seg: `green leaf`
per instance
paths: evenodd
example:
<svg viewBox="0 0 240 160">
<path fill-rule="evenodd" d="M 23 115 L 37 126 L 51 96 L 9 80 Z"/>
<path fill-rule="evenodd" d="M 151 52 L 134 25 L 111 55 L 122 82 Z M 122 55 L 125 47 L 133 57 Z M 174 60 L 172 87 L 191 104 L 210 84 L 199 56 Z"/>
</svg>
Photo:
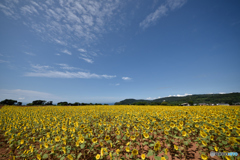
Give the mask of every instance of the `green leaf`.
<svg viewBox="0 0 240 160">
<path fill-rule="evenodd" d="M 226 145 L 227 143 L 227 141 L 222 141 L 222 143 Z"/>
<path fill-rule="evenodd" d="M 164 157 L 168 160 L 169 159 L 167 155 L 164 155 Z"/>
<path fill-rule="evenodd" d="M 154 145 L 155 144 L 150 144 L 149 147 L 153 147 Z"/>
<path fill-rule="evenodd" d="M 64 160 L 66 158 L 64 157 L 63 157 L 59 160 Z"/>
<path fill-rule="evenodd" d="M 79 153 L 77 157 L 78 160 L 81 156 L 82 154 L 83 153 Z"/>
<path fill-rule="evenodd" d="M 149 142 L 144 142 L 143 145 L 147 145 L 148 143 Z"/>
<path fill-rule="evenodd" d="M 207 147 L 211 150 L 214 150 L 212 146 Z"/>
<path fill-rule="evenodd" d="M 154 155 L 155 160 L 161 160 L 161 157 L 155 156 Z"/>
<path fill-rule="evenodd" d="M 154 151 L 153 153 L 153 150 L 149 150 L 147 155 L 148 157 L 153 155 Z"/>
<path fill-rule="evenodd" d="M 190 144 L 186 141 L 184 143 L 184 145 L 188 146 L 186 145 Z"/>
<path fill-rule="evenodd" d="M 85 144 L 82 144 L 80 146 L 82 150 L 85 146 Z"/>
<path fill-rule="evenodd" d="M 121 137 L 121 135 L 119 135 L 115 138 L 120 139 Z"/>
<path fill-rule="evenodd" d="M 48 157 L 48 154 L 44 154 L 42 158 L 45 159 L 49 158 Z"/>
</svg>

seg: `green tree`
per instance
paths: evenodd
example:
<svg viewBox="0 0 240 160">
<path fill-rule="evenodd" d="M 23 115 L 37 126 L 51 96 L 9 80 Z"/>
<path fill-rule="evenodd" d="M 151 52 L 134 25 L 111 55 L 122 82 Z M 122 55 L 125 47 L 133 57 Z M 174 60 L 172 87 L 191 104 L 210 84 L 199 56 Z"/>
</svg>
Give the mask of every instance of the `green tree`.
<svg viewBox="0 0 240 160">
<path fill-rule="evenodd" d="M 168 105 L 168 103 L 164 101 L 160 104 L 163 105 Z"/>
<path fill-rule="evenodd" d="M 188 101 L 189 105 L 193 106 L 194 102 L 193 104 L 193 101 Z"/>
<path fill-rule="evenodd" d="M 5 105 L 13 105 L 18 102 L 15 100 L 10 99 L 6 99 L 2 101 L 1 100 L 0 104 Z"/>
<path fill-rule="evenodd" d="M 45 105 L 43 104 L 47 101 L 43 100 L 36 100 L 32 102 L 32 105 Z"/>
</svg>

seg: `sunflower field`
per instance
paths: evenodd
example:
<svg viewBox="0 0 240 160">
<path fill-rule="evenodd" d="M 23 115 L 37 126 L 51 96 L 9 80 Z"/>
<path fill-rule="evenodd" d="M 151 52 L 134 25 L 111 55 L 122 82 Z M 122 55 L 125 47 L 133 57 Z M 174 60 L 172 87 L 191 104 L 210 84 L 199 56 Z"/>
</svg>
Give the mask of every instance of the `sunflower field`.
<svg viewBox="0 0 240 160">
<path fill-rule="evenodd" d="M 240 156 L 216 156 L 212 158 L 210 155 L 210 151 L 221 152 L 238 152 L 240 155 L 240 115 L 239 106 L 147 106 L 116 105 L 112 106 L 39 106 L 32 107 L 4 106 L 0 111 L 0 132 L 8 146 L 6 154 L 0 154 L 0 159 L 39 160 L 43 159 L 54 160 L 86 160 L 99 159 L 103 160 L 114 159 L 149 159 L 153 160 L 178 159 L 225 159 L 230 160 L 239 159 Z M 4 145 L 0 142 L 0 148 Z"/>
</svg>

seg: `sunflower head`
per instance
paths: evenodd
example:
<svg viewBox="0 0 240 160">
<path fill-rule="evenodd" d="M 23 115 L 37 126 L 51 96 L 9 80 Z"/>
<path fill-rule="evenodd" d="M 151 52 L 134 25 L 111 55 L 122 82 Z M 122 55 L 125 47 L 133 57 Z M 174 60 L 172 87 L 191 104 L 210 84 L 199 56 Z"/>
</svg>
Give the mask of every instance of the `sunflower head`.
<svg viewBox="0 0 240 160">
<path fill-rule="evenodd" d="M 100 155 L 98 153 L 95 158 L 98 159 L 100 159 Z"/>
<path fill-rule="evenodd" d="M 73 160 L 73 156 L 72 155 L 68 155 L 67 157 L 69 160 Z"/>
<path fill-rule="evenodd" d="M 60 136 L 56 136 L 58 137 L 55 137 L 55 141 L 58 142 L 60 141 Z"/>
<path fill-rule="evenodd" d="M 131 136 L 130 138 L 131 140 L 135 140 L 136 139 L 135 136 Z"/>
<path fill-rule="evenodd" d="M 146 154 L 142 154 L 141 157 L 142 160 L 144 160 L 146 156 L 144 155 Z"/>
<path fill-rule="evenodd" d="M 145 133 L 143 134 L 144 138 L 149 138 L 149 134 L 147 133 Z"/>
<path fill-rule="evenodd" d="M 97 143 L 97 138 L 93 138 L 92 141 L 93 143 Z"/>
<path fill-rule="evenodd" d="M 134 156 L 138 155 L 138 150 L 137 149 L 133 149 L 132 154 Z"/>
<path fill-rule="evenodd" d="M 105 137 L 106 142 L 107 141 L 110 140 L 110 136 L 108 135 L 106 136 Z"/>
<path fill-rule="evenodd" d="M 177 150 L 178 150 L 178 146 L 174 145 L 174 149 Z"/>
<path fill-rule="evenodd" d="M 166 158 L 165 157 L 161 157 L 161 160 L 166 160 Z"/>
<path fill-rule="evenodd" d="M 128 152 L 130 152 L 130 148 L 127 146 L 125 150 Z"/>
<path fill-rule="evenodd" d="M 182 133 L 182 137 L 183 135 L 184 137 L 187 135 L 186 131 L 183 131 Z"/>
<path fill-rule="evenodd" d="M 202 154 L 201 157 L 203 160 L 207 160 L 208 157 L 204 154 Z"/>
</svg>

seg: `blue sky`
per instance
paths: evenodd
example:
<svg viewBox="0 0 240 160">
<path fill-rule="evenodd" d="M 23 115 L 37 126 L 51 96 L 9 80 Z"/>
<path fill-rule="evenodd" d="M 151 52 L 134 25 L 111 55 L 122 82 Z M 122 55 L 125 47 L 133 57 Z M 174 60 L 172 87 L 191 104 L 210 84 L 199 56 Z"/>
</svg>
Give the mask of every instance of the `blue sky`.
<svg viewBox="0 0 240 160">
<path fill-rule="evenodd" d="M 193 94 L 228 93 L 240 91 L 240 62 L 240 0 L 229 1 L 225 0 L 158 0 L 105 0 L 97 1 L 81 0 L 77 1 L 71 0 L 26 1 L 12 0 L 0 1 L 0 45 L 0 71 L 1 75 L 0 82 L 0 100 L 13 99 L 23 102 L 31 102 L 38 99 L 51 100 L 55 103 L 62 101 L 86 103 L 107 103 L 116 102 L 127 98 L 144 99 L 154 99 L 159 97 L 178 96 Z"/>
</svg>

